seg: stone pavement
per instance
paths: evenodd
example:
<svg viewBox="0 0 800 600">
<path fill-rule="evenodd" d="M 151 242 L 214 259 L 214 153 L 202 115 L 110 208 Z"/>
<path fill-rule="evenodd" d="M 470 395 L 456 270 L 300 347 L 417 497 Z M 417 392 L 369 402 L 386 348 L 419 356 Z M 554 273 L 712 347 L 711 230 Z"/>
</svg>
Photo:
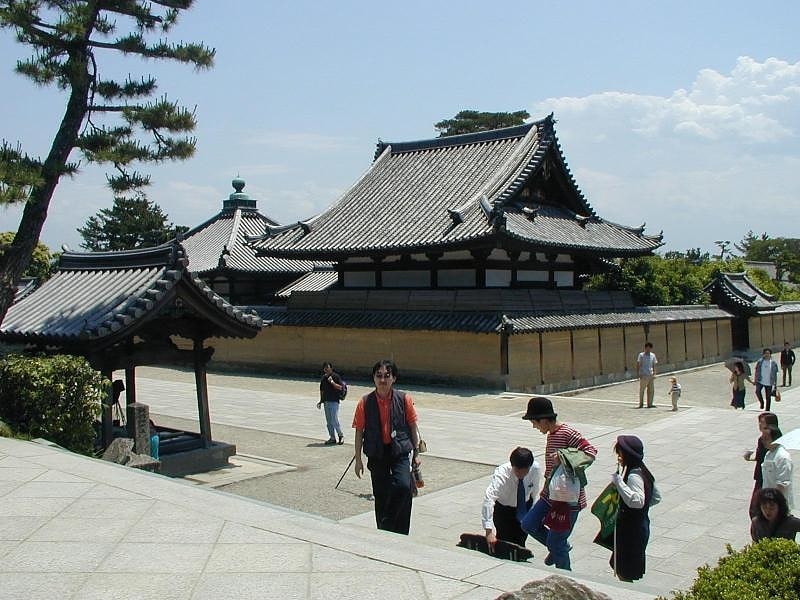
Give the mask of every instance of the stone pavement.
<svg viewBox="0 0 800 600">
<path fill-rule="evenodd" d="M 417 543 L 414 539 L 340 523 L 66 452 L 48 444 L 0 438 L 0 596 L 5 599 L 129 599 L 148 600 L 191 599 L 340 599 L 387 598 L 405 600 L 454 598 L 472 600 L 495 598 L 504 590 L 518 588 L 524 583 L 548 573 L 525 565 L 510 564 L 462 549 L 445 550 Z M 596 589 L 617 595 L 618 588 L 584 581 Z M 611 596 L 644 600 L 646 595 Z"/>
<path fill-rule="evenodd" d="M 384 596 L 392 598 L 489 598 L 555 571 L 541 564 L 542 550 L 533 540 L 528 544 L 536 556 L 529 564 L 510 564 L 452 547 L 462 531 L 480 531 L 479 507 L 486 480 L 478 480 L 421 496 L 415 501 L 410 538 L 375 531 L 372 512 L 336 522 L 73 455 L 41 445 L 0 439 L 0 587 L 3 597 L 96 597 L 113 590 L 114 597 L 346 598 Z M 718 366 L 680 375 L 685 388 L 682 411 L 633 410 L 636 381 L 553 400 L 565 421 L 577 426 L 599 449 L 598 460 L 589 473 L 588 497 L 593 498 L 608 482 L 614 462 L 611 446 L 619 433 L 635 433 L 644 439 L 648 462 L 665 500 L 651 511 L 652 531 L 646 579 L 636 584 L 620 584 L 611 577 L 607 551 L 591 543 L 598 525 L 588 510 L 581 515 L 572 538 L 574 576 L 617 599 L 647 598 L 691 585 L 697 565 L 716 562 L 727 542 L 738 548 L 748 542 L 746 507 L 752 485 L 752 464 L 741 460 L 741 451 L 755 444 L 757 410 L 735 411 L 727 407 L 727 381 L 719 382 L 725 371 Z M 519 418 L 526 398 L 515 394 L 459 391 L 446 402 L 447 389 L 414 389 L 425 439 L 432 455 L 493 464 L 504 460 L 515 445 L 529 445 L 540 458 L 545 438 Z M 210 375 L 211 421 L 240 427 L 319 439 L 327 437 L 314 405 L 317 394 L 316 382 Z M 140 400 L 149 404 L 153 413 L 196 420 L 192 378 L 183 372 L 140 368 L 137 388 Z M 784 432 L 800 425 L 800 392 L 784 392 L 784 401 L 776 407 Z M 360 388 L 353 386 L 341 413 L 346 424 Z M 498 415 L 497 405 L 510 410 Z"/>
<path fill-rule="evenodd" d="M 635 410 L 638 383 L 634 381 L 552 397 L 563 419 L 581 430 L 599 449 L 598 459 L 589 474 L 588 498 L 594 498 L 608 482 L 615 466 L 612 446 L 618 434 L 634 433 L 644 439 L 647 463 L 657 479 L 664 501 L 651 511 L 652 533 L 648 553 L 648 573 L 633 589 L 662 593 L 690 587 L 699 565 L 716 562 L 724 553 L 727 542 L 738 548 L 749 542 L 747 505 L 752 486 L 752 464 L 741 460 L 742 450 L 753 447 L 757 436 L 756 416 L 759 410 L 751 387 L 748 391 L 748 411 L 730 409 L 726 368 L 718 364 L 677 374 L 685 389 L 679 413 L 667 411 L 666 376 L 658 377 L 655 409 Z M 432 455 L 491 464 L 502 463 L 515 445 L 528 445 L 541 458 L 545 438 L 520 418 L 528 395 L 508 393 L 495 394 L 496 402 L 514 410 L 507 415 L 487 414 L 479 408 L 485 404 L 486 391 L 474 391 L 475 402 L 463 391 L 451 399 L 451 406 L 468 410 L 426 408 L 429 393 L 434 395 L 432 406 L 444 406 L 438 397 L 443 388 L 421 388 L 415 391 L 422 430 Z M 290 393 L 280 391 L 285 385 L 276 379 L 247 380 L 241 388 L 237 377 L 216 375 L 209 389 L 212 419 L 218 423 L 324 439 L 325 429 L 317 426 L 310 432 L 307 424 L 318 422 L 312 405 L 317 393 L 314 381 L 304 388 L 293 381 Z M 420 497 L 415 501 L 411 537 L 425 544 L 450 549 L 463 531 L 480 531 L 479 505 L 487 480 L 481 479 Z M 142 399 L 156 413 L 195 419 L 195 408 L 185 400 L 191 382 L 162 377 L 156 369 L 141 373 L 139 388 Z M 608 564 L 609 552 L 591 543 L 597 530 L 597 520 L 586 510 L 580 517 L 572 538 L 574 573 L 593 580 L 614 583 Z M 784 432 L 800 426 L 800 391 L 781 389 L 785 400 L 772 408 L 780 415 Z M 360 390 L 351 385 L 350 399 L 342 406 L 342 421 L 346 425 Z M 343 520 L 369 529 L 375 528 L 372 512 Z M 536 556 L 533 562 L 541 568 L 542 549 L 531 539 L 528 544 Z"/>
</svg>

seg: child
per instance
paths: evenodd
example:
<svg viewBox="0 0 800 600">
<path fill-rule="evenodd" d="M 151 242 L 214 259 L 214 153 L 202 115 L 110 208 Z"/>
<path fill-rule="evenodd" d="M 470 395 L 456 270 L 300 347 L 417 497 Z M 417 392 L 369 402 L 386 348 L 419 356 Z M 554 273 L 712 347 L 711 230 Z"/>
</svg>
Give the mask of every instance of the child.
<svg viewBox="0 0 800 600">
<path fill-rule="evenodd" d="M 672 407 L 672 411 L 678 411 L 678 400 L 681 394 L 681 386 L 678 382 L 676 377 L 672 377 L 669 379 L 670 383 L 670 388 L 668 392 L 671 399 Z"/>
</svg>

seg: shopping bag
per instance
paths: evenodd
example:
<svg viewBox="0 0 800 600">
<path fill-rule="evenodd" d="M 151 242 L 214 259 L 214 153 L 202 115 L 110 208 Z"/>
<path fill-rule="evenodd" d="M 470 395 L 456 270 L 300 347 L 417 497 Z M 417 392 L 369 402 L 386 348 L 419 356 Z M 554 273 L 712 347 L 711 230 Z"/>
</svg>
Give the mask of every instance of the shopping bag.
<svg viewBox="0 0 800 600">
<path fill-rule="evenodd" d="M 549 480 L 549 497 L 552 501 L 557 502 L 574 503 L 578 502 L 580 491 L 580 483 L 577 478 L 569 475 L 560 463 Z"/>
<path fill-rule="evenodd" d="M 613 483 L 609 483 L 592 504 L 591 511 L 600 521 L 600 530 L 593 541 L 594 543 L 613 551 L 613 538 L 619 506 L 620 499 L 618 491 L 616 487 Z"/>
</svg>

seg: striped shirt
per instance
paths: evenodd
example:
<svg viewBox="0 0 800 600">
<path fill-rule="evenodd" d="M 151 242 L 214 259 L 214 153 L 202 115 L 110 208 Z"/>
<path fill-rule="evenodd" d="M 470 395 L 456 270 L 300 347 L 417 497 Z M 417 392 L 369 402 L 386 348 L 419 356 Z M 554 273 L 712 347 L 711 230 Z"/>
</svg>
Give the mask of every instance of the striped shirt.
<svg viewBox="0 0 800 600">
<path fill-rule="evenodd" d="M 546 499 L 550 496 L 548 488 L 549 480 L 555 466 L 553 455 L 563 448 L 576 448 L 593 457 L 597 456 L 597 449 L 593 446 L 574 428 L 566 424 L 560 424 L 556 430 L 551 432 L 547 435 L 547 439 L 545 451 L 545 484 L 540 494 L 541 498 Z M 582 487 L 580 491 L 578 503 L 580 509 L 586 508 L 587 504 L 585 489 Z"/>
</svg>

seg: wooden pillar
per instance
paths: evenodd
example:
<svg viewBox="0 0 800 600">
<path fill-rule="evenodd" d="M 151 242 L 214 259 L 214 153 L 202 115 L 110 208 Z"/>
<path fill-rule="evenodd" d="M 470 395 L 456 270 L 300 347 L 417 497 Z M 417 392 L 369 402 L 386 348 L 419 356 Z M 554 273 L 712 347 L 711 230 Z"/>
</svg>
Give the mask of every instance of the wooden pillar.
<svg viewBox="0 0 800 600">
<path fill-rule="evenodd" d="M 127 406 L 136 402 L 136 395 L 135 372 L 135 366 L 132 365 L 125 368 L 126 403 Z"/>
<path fill-rule="evenodd" d="M 114 395 L 113 386 L 109 386 L 109 393 L 105 402 L 101 403 L 102 444 L 103 448 L 107 448 L 113 440 L 113 421 L 112 408 L 115 400 Z M 113 373 L 110 371 L 104 371 L 103 376 L 111 382 Z"/>
<path fill-rule="evenodd" d="M 206 374 L 206 363 L 203 354 L 203 350 L 202 339 L 196 337 L 193 342 L 195 378 L 199 420 L 200 432 L 201 439 L 205 447 L 209 447 L 212 441 Z"/>
</svg>

